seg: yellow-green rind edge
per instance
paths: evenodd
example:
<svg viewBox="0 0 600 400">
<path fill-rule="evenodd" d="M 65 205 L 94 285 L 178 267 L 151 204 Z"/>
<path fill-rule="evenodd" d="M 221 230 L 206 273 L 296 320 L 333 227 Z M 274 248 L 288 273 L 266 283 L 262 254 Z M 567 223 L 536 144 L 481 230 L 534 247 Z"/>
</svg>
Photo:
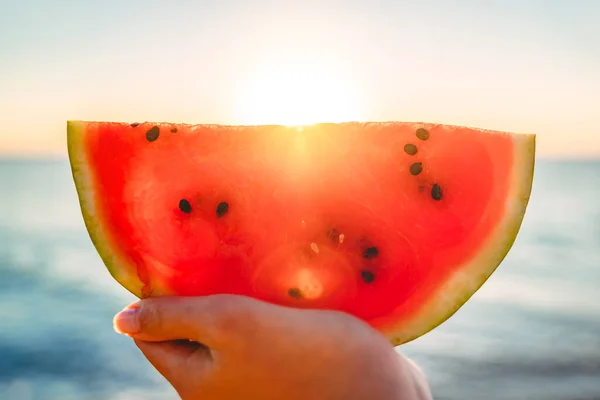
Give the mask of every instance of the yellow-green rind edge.
<svg viewBox="0 0 600 400">
<path fill-rule="evenodd" d="M 86 122 L 80 121 L 67 121 L 67 138 L 68 154 L 72 173 L 85 225 L 92 242 L 113 278 L 138 298 L 142 297 L 142 284 L 137 274 L 137 266 L 132 264 L 120 251 L 118 246 L 114 244 L 114 240 L 110 237 L 108 232 L 102 228 L 102 217 L 98 214 L 102 211 L 96 205 L 95 195 L 97 195 L 90 165 L 84 145 L 86 126 Z"/>
</svg>

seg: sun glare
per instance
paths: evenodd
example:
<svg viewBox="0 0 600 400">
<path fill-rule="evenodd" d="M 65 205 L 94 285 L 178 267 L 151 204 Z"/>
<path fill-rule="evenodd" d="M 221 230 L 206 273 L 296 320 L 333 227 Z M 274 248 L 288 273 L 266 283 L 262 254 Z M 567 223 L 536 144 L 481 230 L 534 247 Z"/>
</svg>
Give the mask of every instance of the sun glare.
<svg viewBox="0 0 600 400">
<path fill-rule="evenodd" d="M 240 118 L 243 124 L 260 124 L 305 125 L 321 122 L 340 122 L 362 119 L 358 89 L 339 70 L 316 64 L 298 62 L 276 66 L 260 71 L 245 88 L 241 90 L 240 100 L 238 105 Z"/>
</svg>

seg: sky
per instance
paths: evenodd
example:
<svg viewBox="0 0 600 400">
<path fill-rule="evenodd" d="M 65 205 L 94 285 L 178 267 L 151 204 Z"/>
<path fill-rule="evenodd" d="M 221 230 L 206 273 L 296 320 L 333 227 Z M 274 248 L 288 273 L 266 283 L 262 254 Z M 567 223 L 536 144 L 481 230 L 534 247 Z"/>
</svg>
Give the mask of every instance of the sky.
<svg viewBox="0 0 600 400">
<path fill-rule="evenodd" d="M 66 120 L 155 121 L 197 123 L 247 124 L 268 123 L 299 124 L 326 121 L 362 120 L 377 121 L 393 120 L 433 122 L 538 134 L 538 155 L 546 157 L 600 157 L 600 1 L 590 0 L 362 0 L 198 0 L 194 1 L 122 0 L 0 0 L 0 155 L 66 155 Z"/>
</svg>

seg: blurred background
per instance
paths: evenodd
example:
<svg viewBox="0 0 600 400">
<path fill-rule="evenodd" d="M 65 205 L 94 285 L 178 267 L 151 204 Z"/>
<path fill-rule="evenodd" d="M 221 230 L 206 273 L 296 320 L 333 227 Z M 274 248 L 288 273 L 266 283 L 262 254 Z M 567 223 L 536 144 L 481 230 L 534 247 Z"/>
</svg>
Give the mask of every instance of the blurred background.
<svg viewBox="0 0 600 400">
<path fill-rule="evenodd" d="M 126 1 L 0 0 L 0 399 L 176 399 L 175 393 L 141 356 L 131 341 L 112 332 L 111 316 L 134 299 L 109 276 L 92 245 L 83 224 L 66 156 L 65 123 L 67 119 L 207 123 L 271 123 L 300 124 L 320 121 L 365 120 L 428 121 L 538 134 L 538 159 L 533 194 L 521 233 L 505 262 L 477 294 L 449 321 L 425 336 L 397 349 L 419 362 L 427 374 L 436 399 L 600 400 L 600 41 L 600 2 L 581 0 L 344 1 L 314 0 Z"/>
</svg>

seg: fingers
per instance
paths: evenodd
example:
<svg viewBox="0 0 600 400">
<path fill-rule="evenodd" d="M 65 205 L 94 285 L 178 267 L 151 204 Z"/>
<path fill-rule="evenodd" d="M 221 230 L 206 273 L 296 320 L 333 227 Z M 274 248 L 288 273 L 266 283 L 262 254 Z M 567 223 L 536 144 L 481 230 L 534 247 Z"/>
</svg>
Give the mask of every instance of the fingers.
<svg viewBox="0 0 600 400">
<path fill-rule="evenodd" d="M 412 383 L 414 387 L 415 393 L 418 394 L 417 398 L 421 399 L 428 399 L 432 398 L 432 395 L 430 387 L 426 377 L 422 369 L 412 360 L 400 354 L 398 354 L 401 359 L 405 362 L 409 370 L 410 376 L 413 378 Z"/>
<path fill-rule="evenodd" d="M 246 297 L 230 295 L 215 295 L 203 297 L 161 297 L 145 299 L 128 307 L 115 316 L 114 322 L 115 330 L 120 333 L 126 334 L 137 340 L 152 341 L 167 341 L 181 339 L 186 339 L 202 343 L 211 348 L 216 348 L 228 345 L 238 340 L 251 339 L 247 336 L 256 335 L 260 325 L 257 321 L 269 310 L 269 306 L 264 303 Z"/>
<path fill-rule="evenodd" d="M 195 380 L 202 380 L 204 375 L 210 371 L 212 361 L 212 357 L 209 349 L 204 346 L 197 343 L 187 341 L 155 342 L 147 342 L 134 340 L 134 342 L 148 360 L 161 375 L 170 382 L 175 388 L 184 387 L 189 378 L 189 372 L 193 371 Z"/>
</svg>

